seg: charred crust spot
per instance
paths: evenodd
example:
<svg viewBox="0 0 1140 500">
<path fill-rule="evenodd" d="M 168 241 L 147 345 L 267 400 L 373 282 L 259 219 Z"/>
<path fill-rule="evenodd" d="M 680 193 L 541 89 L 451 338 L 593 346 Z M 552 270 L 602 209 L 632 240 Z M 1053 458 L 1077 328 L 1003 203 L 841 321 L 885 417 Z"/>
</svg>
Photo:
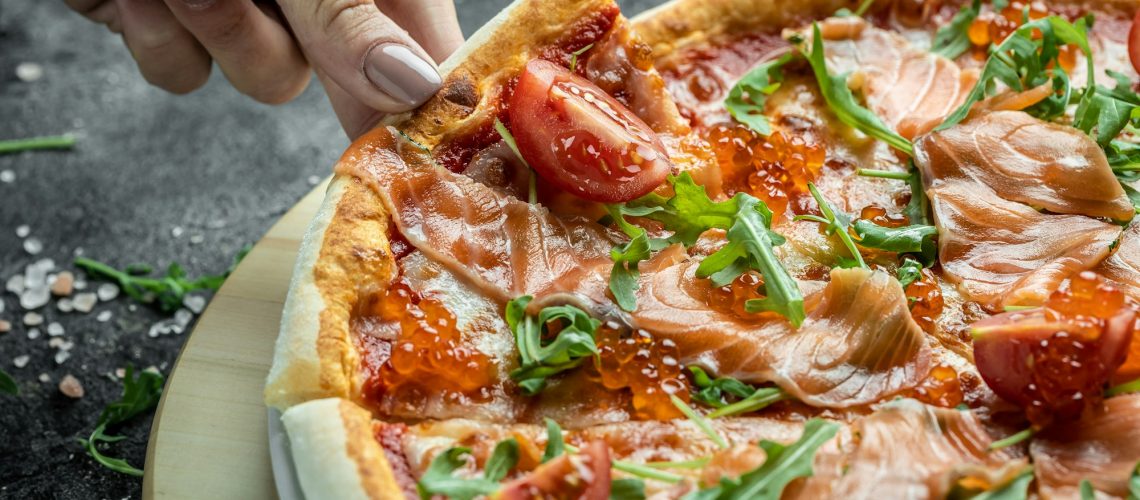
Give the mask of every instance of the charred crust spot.
<svg viewBox="0 0 1140 500">
<path fill-rule="evenodd" d="M 478 103 L 479 97 L 473 84 L 465 78 L 461 78 L 456 80 L 451 81 L 442 89 L 441 94 L 444 100 L 462 107 L 467 108 L 469 113 Z"/>
</svg>

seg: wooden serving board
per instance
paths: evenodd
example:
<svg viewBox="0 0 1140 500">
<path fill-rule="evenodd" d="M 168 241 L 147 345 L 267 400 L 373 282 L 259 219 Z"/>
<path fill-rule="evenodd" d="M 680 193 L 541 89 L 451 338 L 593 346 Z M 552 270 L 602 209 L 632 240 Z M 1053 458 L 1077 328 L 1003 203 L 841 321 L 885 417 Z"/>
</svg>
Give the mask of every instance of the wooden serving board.
<svg viewBox="0 0 1140 500">
<path fill-rule="evenodd" d="M 327 180 L 312 191 L 282 217 L 250 251 L 212 300 L 186 342 L 167 383 L 153 422 L 144 469 L 143 498 L 182 499 L 247 499 L 276 498 L 268 445 L 267 412 L 261 392 L 271 363 L 284 302 L 303 234 L 317 211 L 327 187 Z"/>
</svg>

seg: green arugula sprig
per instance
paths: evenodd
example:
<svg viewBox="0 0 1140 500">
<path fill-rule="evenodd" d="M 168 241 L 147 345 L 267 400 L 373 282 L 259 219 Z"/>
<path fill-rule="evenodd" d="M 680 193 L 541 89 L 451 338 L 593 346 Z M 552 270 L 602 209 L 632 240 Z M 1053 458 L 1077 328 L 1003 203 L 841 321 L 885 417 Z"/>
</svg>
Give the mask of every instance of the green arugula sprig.
<svg viewBox="0 0 1140 500">
<path fill-rule="evenodd" d="M 64 149 L 70 149 L 75 145 L 76 141 L 75 137 L 66 133 L 66 135 L 37 137 L 22 139 L 0 140 L 0 154 L 14 153 L 33 150 Z"/>
<path fill-rule="evenodd" d="M 1022 24 L 998 46 L 992 48 L 978 81 L 961 106 L 949 115 L 935 130 L 944 130 L 964 120 L 974 104 L 995 93 L 999 82 L 1016 91 L 1024 91 L 1050 82 L 1055 90 L 1054 94 L 1025 110 L 1032 115 L 1047 120 L 1063 114 L 1071 99 L 1072 91 L 1068 76 L 1063 69 L 1058 59 L 1060 45 L 1077 44 L 1087 58 L 1089 85 L 1081 99 L 1083 107 L 1090 105 L 1082 102 L 1092 97 L 1095 87 L 1093 62 L 1086 35 L 1088 18 L 1083 18 L 1073 24 L 1057 16 L 1050 16 Z M 1041 36 L 1035 39 L 1035 32 L 1039 32 Z"/>
<path fill-rule="evenodd" d="M 682 476 L 669 472 L 658 470 L 649 464 L 641 464 L 619 460 L 612 460 L 612 468 L 643 478 L 652 479 L 673 484 L 683 480 Z M 566 452 L 573 453 L 578 453 L 579 449 L 563 441 L 561 429 L 555 421 L 546 418 L 548 440 L 543 462 L 547 461 L 547 457 L 553 458 Z M 552 452 L 552 446 L 556 450 Z"/>
<path fill-rule="evenodd" d="M 1140 500 L 1140 461 L 1134 467 L 1129 480 L 1129 493 L 1128 500 Z"/>
<path fill-rule="evenodd" d="M 857 267 L 869 269 L 864 260 L 849 231 L 851 220 L 850 216 L 840 210 L 836 210 L 834 206 L 823 197 L 813 183 L 808 183 L 808 187 L 823 216 L 817 216 L 812 214 L 798 215 L 793 219 L 797 221 L 805 220 L 819 223 L 824 225 L 826 233 L 836 235 L 848 250 L 853 259 L 847 260 L 840 257 L 840 267 Z"/>
<path fill-rule="evenodd" d="M 128 365 L 125 372 L 123 392 L 119 400 L 106 406 L 100 414 L 96 427 L 89 438 L 77 438 L 89 455 L 102 465 L 117 472 L 134 476 L 143 476 L 143 471 L 132 466 L 123 459 L 109 457 L 102 454 L 99 450 L 100 443 L 111 443 L 123 440 L 126 436 L 110 435 L 106 433 L 107 429 L 129 420 L 135 416 L 152 409 L 157 405 L 161 395 L 164 379 L 162 375 L 148 371 L 140 371 L 136 377 L 132 366 Z"/>
<path fill-rule="evenodd" d="M 1091 482 L 1084 478 L 1079 484 L 1079 495 L 1081 500 L 1097 500 L 1096 491 Z"/>
<path fill-rule="evenodd" d="M 827 70 L 822 38 L 818 24 L 813 22 L 812 51 L 804 53 L 812 69 L 817 81 L 822 95 L 830 108 L 841 121 L 871 137 L 881 140 L 898 150 L 913 156 L 913 147 L 912 143 L 892 130 L 875 114 L 858 103 L 847 84 L 847 74 L 832 76 Z"/>
<path fill-rule="evenodd" d="M 1120 73 L 1108 69 L 1107 73 L 1116 81 L 1116 85 L 1112 90 L 1101 85 L 1090 83 L 1095 90 L 1084 94 L 1074 114 L 1073 126 L 1092 136 L 1095 130 L 1096 141 L 1103 148 L 1107 149 L 1116 137 L 1130 124 L 1134 126 L 1140 125 L 1140 96 L 1133 92 L 1130 78 Z"/>
<path fill-rule="evenodd" d="M 1117 385 L 1110 388 L 1105 391 L 1105 397 L 1112 397 L 1127 393 L 1140 392 L 1140 379 L 1134 380 Z"/>
<path fill-rule="evenodd" d="M 794 55 L 789 52 L 776 59 L 765 62 L 748 72 L 732 87 L 724 101 L 724 106 L 733 118 L 750 128 L 758 134 L 766 136 L 771 133 L 771 126 L 767 117 L 763 114 L 767 98 L 777 90 L 783 80 L 783 67 L 793 59 Z"/>
<path fill-rule="evenodd" d="M 897 278 L 901 286 L 904 290 L 912 283 L 919 280 L 922 276 L 921 272 L 924 266 L 913 258 L 908 257 L 904 257 L 903 261 L 899 266 L 897 270 Z"/>
<path fill-rule="evenodd" d="M 227 278 L 250 250 L 247 246 L 239 252 L 230 268 L 224 274 L 203 276 L 196 279 L 188 279 L 184 270 L 178 263 L 171 263 L 168 267 L 165 275 L 159 278 L 151 278 L 144 276 L 154 271 L 148 264 L 131 264 L 123 270 L 119 270 L 107 264 L 83 257 L 76 258 L 74 265 L 93 277 L 117 282 L 121 290 L 137 302 L 157 306 L 162 312 L 171 313 L 180 308 L 187 293 L 198 290 L 218 290 Z"/>
<path fill-rule="evenodd" d="M 18 395 L 19 391 L 19 386 L 11 376 L 0 367 L 0 392 L 7 393 L 13 395 Z"/>
<path fill-rule="evenodd" d="M 989 446 L 989 450 L 992 451 L 1005 448 L 1020 443 L 1029 439 L 1035 435 L 1036 431 L 1030 427 L 997 441 L 992 442 Z"/>
<path fill-rule="evenodd" d="M 673 405 L 680 411 L 704 433 L 721 449 L 727 449 L 729 446 L 728 442 L 713 428 L 711 422 L 705 417 L 698 413 L 681 399 L 675 395 L 671 394 L 670 399 Z"/>
<path fill-rule="evenodd" d="M 611 480 L 611 490 L 609 500 L 644 500 L 646 497 L 644 480 L 636 478 L 621 478 Z"/>
<path fill-rule="evenodd" d="M 691 247 L 703 233 L 711 229 L 725 229 L 728 244 L 702 261 L 697 270 L 698 277 L 711 279 L 716 286 L 724 286 L 748 270 L 760 271 L 764 278 L 763 291 L 767 298 L 747 301 L 746 308 L 749 312 L 773 311 L 783 315 L 796 327 L 804 319 L 803 300 L 797 284 L 776 257 L 774 247 L 784 243 L 785 239 L 771 229 L 772 213 L 762 201 L 745 193 L 737 193 L 732 199 L 716 202 L 709 197 L 705 188 L 695 183 L 688 172 L 666 178 L 675 191 L 671 198 L 652 193 L 625 205 L 609 207 L 611 217 L 631 239 L 629 243 L 615 247 L 611 254 L 616 266 L 611 273 L 610 288 L 620 306 L 629 311 L 637 307 L 632 293 L 636 290 L 636 263 L 648 257 L 648 252 L 676 242 Z M 661 240 L 648 238 L 642 229 L 627 223 L 625 215 L 642 217 L 660 222 L 671 235 Z"/>
<path fill-rule="evenodd" d="M 950 59 L 955 59 L 969 49 L 971 45 L 968 35 L 968 28 L 981 12 L 981 0 L 973 0 L 970 4 L 965 6 L 954 16 L 949 24 L 940 28 L 936 33 L 932 43 L 931 52 Z"/>
<path fill-rule="evenodd" d="M 812 462 L 816 453 L 821 446 L 833 438 L 839 430 L 838 424 L 820 419 L 814 418 L 806 422 L 802 436 L 795 442 L 786 446 L 767 440 L 759 442 L 766 455 L 765 462 L 759 467 L 743 474 L 738 478 L 722 478 L 719 484 L 693 492 L 685 496 L 684 500 L 778 500 L 785 487 L 795 479 L 813 475 Z"/>
<path fill-rule="evenodd" d="M 789 394 L 777 387 L 755 387 L 730 377 L 720 377 L 713 379 L 701 368 L 695 365 L 687 367 L 693 375 L 694 384 L 700 389 L 692 395 L 694 399 L 716 409 L 706 416 L 711 419 L 757 411 L 779 401 L 792 398 Z M 729 403 L 725 400 L 731 395 L 739 399 L 735 402 Z"/>
<path fill-rule="evenodd" d="M 496 131 L 518 159 L 521 161 L 528 171 L 528 202 L 533 205 L 537 203 L 536 173 L 522 155 L 513 136 L 503 123 L 497 117 L 494 122 L 494 127 Z"/>
<path fill-rule="evenodd" d="M 501 488 L 500 482 L 517 463 L 519 459 L 519 444 L 513 437 L 498 443 L 486 463 L 482 478 L 460 478 L 454 476 L 454 472 L 467 464 L 466 456 L 470 456 L 471 450 L 465 447 L 452 447 L 436 456 L 416 485 L 422 499 L 429 499 L 438 494 L 454 500 L 468 500 L 481 496 L 489 496 Z"/>
<path fill-rule="evenodd" d="M 545 387 L 547 378 L 558 373 L 575 368 L 587 359 L 598 355 L 594 334 L 601 322 L 579 308 L 569 305 L 545 307 L 536 316 L 526 314 L 526 307 L 534 297 L 528 295 L 511 300 L 506 307 L 505 319 L 514 336 L 520 357 L 519 367 L 510 372 L 510 376 L 520 387 L 525 395 L 535 395 Z M 544 341 L 544 331 L 555 321 L 562 326 L 553 340 Z"/>
<path fill-rule="evenodd" d="M 572 72 L 576 71 L 578 60 L 580 56 L 594 47 L 594 43 L 591 43 L 571 53 L 571 58 L 569 66 L 569 70 Z"/>
<path fill-rule="evenodd" d="M 841 8 L 834 13 L 834 17 L 862 17 L 869 9 L 875 0 L 863 0 L 854 12 L 845 7 Z"/>
<path fill-rule="evenodd" d="M 1027 466 L 1012 479 L 999 487 L 986 491 L 971 497 L 971 500 L 1025 500 L 1028 495 L 1028 489 L 1030 484 L 1034 478 L 1034 470 L 1032 466 Z"/>
<path fill-rule="evenodd" d="M 858 244 L 862 246 L 902 254 L 912 254 L 919 257 L 924 265 L 928 267 L 934 264 L 937 257 L 937 247 L 934 241 L 938 229 L 934 226 L 917 224 L 894 228 L 880 226 L 868 220 L 857 220 L 852 227 L 859 238 Z"/>
<path fill-rule="evenodd" d="M 924 190 L 921 176 L 912 161 L 908 173 L 868 169 L 857 169 L 857 174 L 862 176 L 906 181 L 910 189 L 911 197 L 903 212 L 913 224 L 929 225 L 931 220 L 930 215 L 930 206 Z"/>
<path fill-rule="evenodd" d="M 541 462 L 545 463 L 561 455 L 565 452 L 565 444 L 561 428 L 554 419 L 544 418 L 547 432 L 547 442 Z"/>
</svg>

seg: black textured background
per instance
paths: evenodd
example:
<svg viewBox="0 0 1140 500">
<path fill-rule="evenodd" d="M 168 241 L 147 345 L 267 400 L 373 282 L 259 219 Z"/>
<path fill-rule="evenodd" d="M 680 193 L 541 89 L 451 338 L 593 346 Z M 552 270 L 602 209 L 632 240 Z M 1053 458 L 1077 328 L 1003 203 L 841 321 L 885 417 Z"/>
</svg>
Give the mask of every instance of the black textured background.
<svg viewBox="0 0 1140 500">
<path fill-rule="evenodd" d="M 0 318 L 13 322 L 13 331 L 0 335 L 0 366 L 19 382 L 20 396 L 0 395 L 0 498 L 137 498 L 142 480 L 104 469 L 88 457 L 74 438 L 89 434 L 103 406 L 117 398 L 122 386 L 111 374 L 127 365 L 154 366 L 167 375 L 187 334 L 150 338 L 146 334 L 152 324 L 166 317 L 143 306 L 131 311 L 125 298 L 99 304 L 91 314 L 61 313 L 52 304 L 41 311 L 47 322 L 58 321 L 66 328 L 63 338 L 74 343 L 69 360 L 57 365 L 47 334 L 29 340 L 16 295 L 1 291 L 4 281 L 38 259 L 51 257 L 59 268 L 69 268 L 75 252 L 119 266 L 142 261 L 161 267 L 177 260 L 193 275 L 224 271 L 240 248 L 259 239 L 269 226 L 309 190 L 312 176 L 324 176 L 347 143 L 315 80 L 299 99 L 277 108 L 256 103 L 232 89 L 216 68 L 207 86 L 187 96 L 172 96 L 145 84 L 119 37 L 73 13 L 57 0 L 0 0 L 0 139 L 71 133 L 79 138 L 75 150 L 0 155 L 0 172 L 12 171 L 15 182 L 0 184 L 0 300 L 6 304 Z M 142 468 L 150 423 L 150 415 L 139 417 L 117 430 L 129 437 L 106 452 Z M 457 0 L 463 32 L 470 34 L 507 4 L 508 0 Z M 68 373 L 81 380 L 87 396 L 73 401 L 57 391 L 58 381 Z M 15 228 L 26 224 L 45 247 L 38 256 L 27 255 Z M 42 65 L 43 78 L 28 83 L 16 78 L 16 65 L 27 62 Z M 630 16 L 660 0 L 619 1 Z M 109 323 L 96 322 L 96 314 L 107 309 L 114 314 Z M 13 358 L 30 355 L 28 366 L 15 368 Z"/>
</svg>

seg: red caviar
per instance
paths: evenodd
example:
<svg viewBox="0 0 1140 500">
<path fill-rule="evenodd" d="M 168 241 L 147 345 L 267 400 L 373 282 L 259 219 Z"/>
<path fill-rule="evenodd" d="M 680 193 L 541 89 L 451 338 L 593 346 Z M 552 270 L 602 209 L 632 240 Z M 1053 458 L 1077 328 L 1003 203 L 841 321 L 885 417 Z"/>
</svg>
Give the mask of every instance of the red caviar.
<svg viewBox="0 0 1140 500">
<path fill-rule="evenodd" d="M 374 296 L 365 308 L 366 318 L 398 332 L 390 344 L 389 357 L 377 368 L 373 368 L 373 375 L 366 384 L 365 391 L 376 395 L 395 394 L 402 396 L 419 396 L 441 391 L 448 397 L 467 396 L 482 400 L 486 396 L 482 390 L 494 383 L 496 371 L 490 359 L 483 353 L 464 343 L 454 316 L 439 299 L 430 295 L 419 297 L 403 280 L 397 280 L 384 291 Z"/>
<path fill-rule="evenodd" d="M 873 205 L 863 208 L 860 215 L 860 219 L 867 220 L 877 225 L 890 228 L 894 228 L 906 226 L 910 224 L 909 217 L 904 214 L 890 214 L 883 208 L 876 205 Z"/>
<path fill-rule="evenodd" d="M 689 391 L 683 375 L 677 346 L 670 339 L 656 339 L 643 329 L 629 332 L 609 322 L 598 328 L 596 335 L 600 358 L 597 368 L 599 382 L 608 390 L 619 390 L 627 388 L 631 391 L 634 414 L 637 418 L 664 420 L 683 416 L 671 401 L 669 395 L 675 395 L 684 401 L 689 402 Z"/>
<path fill-rule="evenodd" d="M 706 134 L 706 140 L 711 144 L 722 173 L 726 195 L 731 195 L 737 192 L 746 192 L 762 199 L 777 216 L 783 214 L 791 203 L 793 213 L 805 213 L 812 200 L 807 184 L 819 177 L 826 155 L 823 146 L 814 142 L 808 142 L 799 135 L 786 136 L 777 130 L 765 138 L 742 124 L 729 123 L 714 126 Z"/>
<path fill-rule="evenodd" d="M 957 371 L 949 365 L 940 364 L 932 368 L 926 379 L 917 387 L 913 391 L 912 397 L 924 403 L 948 408 L 957 406 L 963 402 L 964 394 Z"/>
<path fill-rule="evenodd" d="M 906 286 L 905 293 L 910 303 L 910 309 L 912 317 L 923 330 L 929 333 L 933 332 L 936 319 L 942 314 L 944 307 L 944 299 L 938 282 L 934 274 L 928 269 L 923 269 L 921 278 Z"/>
<path fill-rule="evenodd" d="M 985 12 L 978 16 L 970 25 L 967 30 L 967 35 L 970 41 L 974 45 L 973 56 L 979 60 L 984 60 L 988 55 L 988 47 L 991 43 L 995 45 L 999 44 L 1016 31 L 1023 23 L 1025 10 L 1028 5 L 1028 16 L 1031 21 L 1047 17 L 1052 14 L 1044 2 L 1038 1 L 1027 2 L 1023 0 L 1012 0 L 999 12 Z M 1059 48 L 1058 58 L 1064 71 L 1071 71 L 1076 62 L 1076 56 L 1079 49 L 1073 45 L 1064 45 Z M 1035 31 L 1032 37 L 1040 38 L 1042 33 Z"/>
</svg>

